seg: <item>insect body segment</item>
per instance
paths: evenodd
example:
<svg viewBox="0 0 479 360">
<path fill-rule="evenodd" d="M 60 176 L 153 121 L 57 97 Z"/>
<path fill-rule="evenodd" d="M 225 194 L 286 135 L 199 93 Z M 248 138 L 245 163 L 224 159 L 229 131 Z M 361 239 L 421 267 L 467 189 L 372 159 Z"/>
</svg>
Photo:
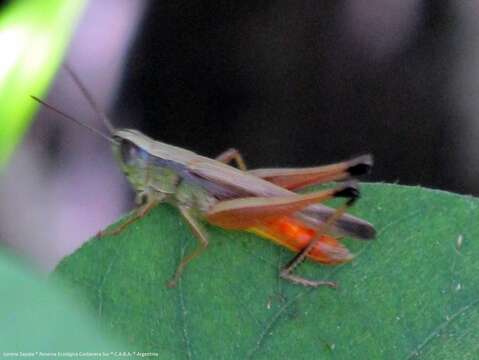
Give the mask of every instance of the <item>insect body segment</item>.
<svg viewBox="0 0 479 360">
<path fill-rule="evenodd" d="M 297 189 L 330 181 L 347 180 L 367 172 L 372 165 L 372 156 L 366 155 L 332 165 L 299 169 L 260 169 L 248 171 L 238 150 L 231 149 L 220 155 L 216 160 L 201 156 L 191 151 L 154 140 L 135 130 L 129 129 L 115 129 L 100 110 L 76 75 L 67 68 L 73 79 L 110 132 L 109 136 L 96 129 L 90 129 L 113 143 L 113 152 L 120 166 L 137 194 L 137 201 L 140 205 L 125 222 L 108 234 L 116 234 L 122 231 L 127 225 L 140 218 L 162 201 L 176 206 L 198 240 L 198 247 L 182 259 L 169 286 L 174 286 L 188 263 L 203 252 L 208 245 L 208 235 L 203 226 L 204 221 L 223 228 L 249 231 L 268 239 L 297 253 L 279 274 L 283 278 L 305 286 L 335 286 L 334 282 L 309 280 L 292 273 L 305 258 L 327 264 L 336 264 L 351 260 L 353 255 L 339 242 L 338 237 L 351 236 L 361 239 L 372 239 L 375 234 L 374 227 L 366 221 L 346 214 L 347 209 L 355 202 L 359 195 L 355 183 L 344 183 L 335 188 L 304 194 L 295 193 Z M 336 209 L 318 204 L 336 197 L 347 198 L 346 204 Z M 39 102 L 65 117 L 77 123 L 81 122 L 34 97 Z M 232 160 L 236 161 L 240 169 L 227 165 Z"/>
</svg>

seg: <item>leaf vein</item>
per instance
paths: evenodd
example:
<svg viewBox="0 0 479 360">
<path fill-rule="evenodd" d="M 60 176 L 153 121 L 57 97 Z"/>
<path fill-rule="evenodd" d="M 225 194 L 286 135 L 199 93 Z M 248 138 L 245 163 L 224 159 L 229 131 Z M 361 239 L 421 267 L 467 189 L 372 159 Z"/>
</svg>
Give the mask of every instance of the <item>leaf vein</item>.
<svg viewBox="0 0 479 360">
<path fill-rule="evenodd" d="M 187 358 L 191 360 L 192 358 L 191 344 L 188 332 L 186 319 L 187 315 L 187 309 L 186 311 L 184 292 L 182 284 L 182 279 L 181 276 L 178 280 L 178 289 L 180 308 L 180 314 L 182 325 L 183 341 L 184 339 L 186 354 Z M 181 248 L 181 260 L 184 257 L 187 244 L 183 244 Z"/>
<path fill-rule="evenodd" d="M 406 360 L 412 359 L 419 356 L 422 350 L 437 336 L 449 325 L 454 321 L 461 315 L 468 311 L 473 307 L 479 304 L 479 298 L 476 298 L 468 304 L 462 307 L 450 316 L 447 316 L 445 320 L 434 329 L 408 356 Z"/>
<path fill-rule="evenodd" d="M 106 280 L 110 273 L 114 263 L 115 263 L 119 255 L 120 254 L 116 253 L 116 256 L 112 258 L 102 278 L 101 282 L 98 287 L 97 293 L 98 301 L 98 316 L 100 317 L 102 316 L 103 308 L 103 300 L 104 302 L 103 295 L 103 289 L 106 282 Z"/>
<path fill-rule="evenodd" d="M 270 320 L 265 326 L 263 330 L 259 335 L 255 345 L 248 353 L 247 358 L 251 359 L 253 355 L 257 352 L 263 343 L 268 334 L 272 328 L 279 320 L 281 316 L 285 313 L 287 309 L 300 299 L 303 295 L 310 293 L 317 289 L 309 289 L 306 291 L 301 291 L 296 294 L 292 299 L 285 304 L 272 316 Z"/>
</svg>

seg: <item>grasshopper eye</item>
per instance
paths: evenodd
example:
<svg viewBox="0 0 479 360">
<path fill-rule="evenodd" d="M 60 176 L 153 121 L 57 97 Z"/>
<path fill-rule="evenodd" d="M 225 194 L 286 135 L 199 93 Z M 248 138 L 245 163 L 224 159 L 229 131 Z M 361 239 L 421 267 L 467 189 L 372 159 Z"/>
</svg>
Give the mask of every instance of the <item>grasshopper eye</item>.
<svg viewBox="0 0 479 360">
<path fill-rule="evenodd" d="M 121 158 L 125 164 L 131 164 L 134 162 L 138 160 L 138 159 L 141 155 L 142 150 L 137 146 L 131 142 L 125 139 L 122 139 L 120 143 L 120 150 Z"/>
</svg>

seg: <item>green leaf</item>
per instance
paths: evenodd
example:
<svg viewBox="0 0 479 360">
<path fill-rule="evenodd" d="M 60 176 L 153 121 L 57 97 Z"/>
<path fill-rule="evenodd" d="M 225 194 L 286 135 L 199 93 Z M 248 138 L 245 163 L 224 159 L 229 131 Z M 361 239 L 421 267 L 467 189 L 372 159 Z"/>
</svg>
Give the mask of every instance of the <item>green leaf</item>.
<svg viewBox="0 0 479 360">
<path fill-rule="evenodd" d="M 0 348 L 2 356 L 13 357 L 16 352 L 17 357 L 37 357 L 50 358 L 59 353 L 71 354 L 78 353 L 117 352 L 123 350 L 116 342 L 105 336 L 99 328 L 95 326 L 95 321 L 83 307 L 64 295 L 64 289 L 58 284 L 51 284 L 35 275 L 10 254 L 0 252 Z M 19 352 L 25 353 L 23 356 Z M 49 356 L 45 353 L 53 354 Z"/>
<path fill-rule="evenodd" d="M 211 236 L 210 247 L 189 265 L 175 290 L 165 287 L 181 257 L 194 247 L 195 239 L 174 208 L 162 205 L 118 236 L 92 240 L 60 264 L 56 271 L 76 285 L 78 291 L 86 294 L 88 304 L 112 331 L 121 333 L 131 345 L 143 351 L 156 351 L 164 358 L 226 358 L 291 359 L 295 358 L 348 359 L 410 359 L 420 355 L 420 359 L 477 359 L 479 352 L 479 240 L 479 212 L 477 199 L 423 188 L 381 184 L 364 184 L 362 197 L 352 212 L 375 224 L 378 231 L 377 240 L 369 242 L 344 240 L 357 255 L 353 263 L 332 267 L 308 262 L 299 268 L 299 273 L 310 278 L 336 280 L 341 286 L 337 289 L 307 289 L 278 279 L 278 269 L 293 256 L 286 250 L 248 233 L 234 232 L 208 227 Z"/>
<path fill-rule="evenodd" d="M 41 1 L 12 1 L 1 9 L 0 16 L 0 47 L 1 51 L 0 62 L 0 169 L 4 166 L 29 125 L 34 111 L 38 105 L 29 95 L 43 96 L 55 72 L 62 60 L 63 54 L 77 20 L 85 4 L 86 0 L 43 0 Z"/>
</svg>

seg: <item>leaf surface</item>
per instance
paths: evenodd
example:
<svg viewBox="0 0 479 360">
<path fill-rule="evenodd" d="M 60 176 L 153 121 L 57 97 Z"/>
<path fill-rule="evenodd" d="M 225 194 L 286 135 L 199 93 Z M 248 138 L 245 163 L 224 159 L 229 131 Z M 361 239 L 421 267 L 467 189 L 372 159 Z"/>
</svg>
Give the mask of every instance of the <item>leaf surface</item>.
<svg viewBox="0 0 479 360">
<path fill-rule="evenodd" d="M 65 290 L 62 285 L 58 283 L 52 284 L 36 275 L 11 254 L 0 250 L 0 354 L 5 357 L 53 358 L 78 357 L 82 353 L 103 353 L 118 352 L 124 350 L 119 343 L 104 334 L 100 327 L 95 327 L 95 321 L 82 306 L 64 294 Z"/>
<path fill-rule="evenodd" d="M 381 184 L 364 184 L 361 199 L 351 212 L 373 223 L 378 231 L 377 240 L 369 242 L 345 239 L 345 243 L 357 256 L 351 263 L 333 267 L 307 262 L 299 268 L 299 273 L 310 278 L 336 280 L 340 286 L 337 290 L 327 288 L 309 289 L 280 280 L 277 273 L 293 254 L 249 233 L 226 231 L 209 226 L 210 245 L 206 252 L 188 266 L 176 289 L 169 289 L 165 285 L 172 275 L 181 257 L 196 245 L 194 237 L 174 208 L 162 205 L 115 237 L 93 239 L 60 263 L 56 272 L 76 285 L 77 291 L 86 295 L 86 303 L 113 332 L 122 334 L 129 345 L 143 351 L 155 351 L 165 358 L 205 359 L 216 358 L 290 359 L 295 358 L 352 359 L 476 359 L 479 355 L 479 220 L 478 199 L 415 187 Z"/>
</svg>

